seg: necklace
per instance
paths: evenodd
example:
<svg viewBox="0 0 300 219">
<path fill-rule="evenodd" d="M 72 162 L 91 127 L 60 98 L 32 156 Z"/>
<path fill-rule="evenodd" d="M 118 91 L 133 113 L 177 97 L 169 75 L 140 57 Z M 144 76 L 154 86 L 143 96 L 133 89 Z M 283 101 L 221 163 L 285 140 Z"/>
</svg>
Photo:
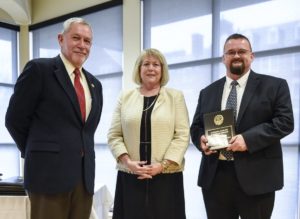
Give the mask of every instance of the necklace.
<svg viewBox="0 0 300 219">
<path fill-rule="evenodd" d="M 157 99 L 159 95 L 158 93 L 155 98 L 152 102 L 148 107 L 145 107 L 147 108 L 142 111 L 144 112 L 148 110 L 153 106 Z"/>
</svg>

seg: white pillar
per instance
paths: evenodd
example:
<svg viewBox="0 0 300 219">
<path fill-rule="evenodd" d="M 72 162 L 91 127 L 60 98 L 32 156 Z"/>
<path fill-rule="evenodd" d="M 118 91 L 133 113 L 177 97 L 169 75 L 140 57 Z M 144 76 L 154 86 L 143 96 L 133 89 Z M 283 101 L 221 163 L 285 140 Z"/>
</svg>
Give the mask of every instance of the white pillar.
<svg viewBox="0 0 300 219">
<path fill-rule="evenodd" d="M 142 20 L 141 15 L 141 0 L 124 0 L 123 3 L 123 74 L 122 85 L 123 89 L 129 89 L 135 87 L 135 85 L 132 79 L 132 74 L 134 65 L 137 58 L 141 51 L 141 44 L 142 40 L 141 27 Z"/>
</svg>

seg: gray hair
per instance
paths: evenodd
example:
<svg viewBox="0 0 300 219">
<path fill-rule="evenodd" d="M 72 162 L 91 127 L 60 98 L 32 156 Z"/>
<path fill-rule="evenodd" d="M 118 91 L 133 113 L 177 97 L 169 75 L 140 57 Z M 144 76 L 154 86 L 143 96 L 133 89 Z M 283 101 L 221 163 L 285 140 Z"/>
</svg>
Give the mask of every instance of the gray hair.
<svg viewBox="0 0 300 219">
<path fill-rule="evenodd" d="M 144 50 L 137 59 L 134 67 L 133 76 L 133 80 L 136 84 L 140 85 L 142 84 L 142 80 L 140 74 L 140 69 L 143 62 L 146 57 L 152 56 L 158 59 L 159 60 L 162 67 L 161 78 L 161 83 L 160 81 L 161 86 L 163 86 L 167 84 L 169 80 L 169 75 L 168 66 L 165 58 L 163 54 L 158 50 L 153 48 L 149 48 L 149 49 Z"/>
<path fill-rule="evenodd" d="M 77 23 L 88 26 L 92 32 L 92 28 L 91 26 L 87 21 L 82 18 L 78 17 L 72 17 L 74 18 L 70 18 L 65 21 L 64 21 L 63 25 L 63 29 L 61 33 L 62 34 L 63 34 L 69 31 L 71 26 L 73 23 Z"/>
</svg>

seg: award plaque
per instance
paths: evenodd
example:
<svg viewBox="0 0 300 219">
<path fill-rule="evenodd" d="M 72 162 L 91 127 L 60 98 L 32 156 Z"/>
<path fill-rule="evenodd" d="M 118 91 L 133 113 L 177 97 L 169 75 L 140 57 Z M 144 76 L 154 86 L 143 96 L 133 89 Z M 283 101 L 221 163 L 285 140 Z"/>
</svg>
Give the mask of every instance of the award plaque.
<svg viewBox="0 0 300 219">
<path fill-rule="evenodd" d="M 234 119 L 233 110 L 231 109 L 225 109 L 227 110 L 220 111 L 204 114 L 204 121 L 205 135 L 208 141 L 208 145 L 210 149 L 211 150 L 215 150 L 227 147 L 229 143 L 228 143 L 231 138 L 235 135 Z"/>
</svg>

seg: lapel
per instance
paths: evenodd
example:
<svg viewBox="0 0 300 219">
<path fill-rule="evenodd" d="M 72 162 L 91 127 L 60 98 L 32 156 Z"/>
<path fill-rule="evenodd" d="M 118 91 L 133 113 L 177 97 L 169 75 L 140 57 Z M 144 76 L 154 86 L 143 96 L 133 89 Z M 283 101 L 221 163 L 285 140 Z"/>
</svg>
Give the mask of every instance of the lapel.
<svg viewBox="0 0 300 219">
<path fill-rule="evenodd" d="M 157 109 L 155 108 L 158 108 L 164 101 L 165 103 L 165 94 L 166 90 L 165 92 L 165 87 L 161 87 L 160 89 L 158 98 L 154 106 L 153 111 Z"/>
<path fill-rule="evenodd" d="M 73 85 L 68 74 L 62 61 L 59 56 L 58 56 L 54 58 L 55 60 L 56 70 L 54 71 L 54 75 L 55 75 L 59 83 L 69 98 L 74 108 L 76 114 L 79 120 L 83 123 L 82 121 L 79 103 L 78 102 L 76 93 Z"/>
<path fill-rule="evenodd" d="M 260 82 L 258 75 L 251 70 L 249 74 L 249 76 L 244 93 L 242 98 L 239 112 L 237 120 L 237 127 L 238 127 L 241 120 L 242 119 L 246 109 L 252 97 L 255 92 L 257 87 Z"/>
<path fill-rule="evenodd" d="M 213 104 L 211 105 L 213 109 L 209 109 L 209 111 L 220 111 L 222 107 L 222 99 L 224 87 L 226 81 L 226 77 L 224 77 L 217 81 L 216 81 L 213 87 L 210 88 L 213 89 L 213 93 L 212 91 L 211 94 L 208 98 L 211 100 L 209 102 Z"/>
<path fill-rule="evenodd" d="M 226 77 L 224 77 L 222 78 L 216 82 L 216 85 L 215 92 L 213 92 L 214 96 L 213 95 L 212 100 L 215 104 L 216 110 L 214 111 L 219 111 L 221 110 L 222 100 L 223 93 L 224 87 L 226 81 Z"/>
</svg>

